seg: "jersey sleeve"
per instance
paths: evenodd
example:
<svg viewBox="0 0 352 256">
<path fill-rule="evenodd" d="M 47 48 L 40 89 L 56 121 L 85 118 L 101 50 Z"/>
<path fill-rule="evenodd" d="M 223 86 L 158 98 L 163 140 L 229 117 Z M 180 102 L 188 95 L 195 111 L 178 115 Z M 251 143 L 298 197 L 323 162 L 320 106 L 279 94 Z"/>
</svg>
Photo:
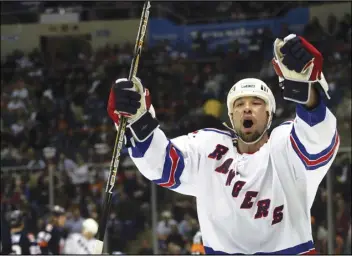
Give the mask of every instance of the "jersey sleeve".
<svg viewBox="0 0 352 256">
<path fill-rule="evenodd" d="M 320 183 L 326 174 L 335 158 L 340 144 L 339 137 L 336 126 L 336 118 L 326 106 L 323 100 L 320 100 L 319 104 L 314 110 L 307 110 L 303 105 L 296 105 L 296 117 L 292 125 L 289 138 L 289 158 L 294 169 L 296 177 L 304 177 L 307 185 L 307 193 L 309 206 L 311 207 L 318 187 Z"/>
<path fill-rule="evenodd" d="M 129 154 L 139 170 L 146 178 L 161 186 L 182 194 L 196 196 L 197 177 L 198 173 L 200 156 L 199 153 L 199 133 L 193 133 L 175 138 L 171 140 L 167 138 L 162 130 L 157 128 L 149 138 L 143 142 L 133 142 L 132 145 L 129 149 Z"/>
<path fill-rule="evenodd" d="M 51 250 L 54 248 L 49 248 L 49 242 L 52 238 L 52 227 L 49 223 L 48 225 L 46 225 L 44 230 L 40 231 L 37 238 L 38 244 L 40 247 L 41 252 L 44 254 L 48 254 L 53 251 Z M 57 250 L 54 250 L 54 252 L 58 253 Z"/>
<path fill-rule="evenodd" d="M 75 234 L 72 234 L 66 239 L 64 248 L 63 249 L 63 254 L 74 254 L 79 252 L 78 244 L 74 236 L 73 235 Z"/>
<path fill-rule="evenodd" d="M 41 251 L 36 239 L 34 235 L 35 234 L 29 233 L 28 232 L 27 237 L 29 244 L 29 253 L 32 255 L 36 255 L 41 254 Z"/>
</svg>

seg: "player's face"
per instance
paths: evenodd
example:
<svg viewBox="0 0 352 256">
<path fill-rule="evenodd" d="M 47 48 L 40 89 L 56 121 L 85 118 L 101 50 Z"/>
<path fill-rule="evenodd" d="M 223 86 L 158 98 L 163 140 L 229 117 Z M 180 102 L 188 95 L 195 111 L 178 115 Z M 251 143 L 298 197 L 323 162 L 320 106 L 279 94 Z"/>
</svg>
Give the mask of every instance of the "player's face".
<svg viewBox="0 0 352 256">
<path fill-rule="evenodd" d="M 64 215 L 62 215 L 58 217 L 58 226 L 63 227 L 65 224 L 66 220 L 66 216 Z"/>
<path fill-rule="evenodd" d="M 95 236 L 90 232 L 84 231 L 83 233 L 85 237 L 89 240 L 93 238 Z"/>
<path fill-rule="evenodd" d="M 232 115 L 232 119 L 234 124 L 234 128 L 243 141 L 248 142 L 254 141 L 260 137 L 264 131 L 266 127 L 268 119 L 268 114 L 266 110 L 266 106 L 265 102 L 261 99 L 257 97 L 242 97 L 234 102 Z"/>
</svg>

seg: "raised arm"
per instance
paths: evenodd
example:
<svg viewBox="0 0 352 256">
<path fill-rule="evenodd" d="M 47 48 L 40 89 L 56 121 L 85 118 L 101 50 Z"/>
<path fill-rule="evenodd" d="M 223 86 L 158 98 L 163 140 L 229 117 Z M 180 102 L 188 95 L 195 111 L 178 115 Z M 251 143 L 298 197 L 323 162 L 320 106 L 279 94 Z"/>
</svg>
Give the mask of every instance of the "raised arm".
<svg viewBox="0 0 352 256">
<path fill-rule="evenodd" d="M 304 169 L 306 178 L 309 185 L 307 186 L 308 192 L 308 196 L 312 196 L 314 198 L 308 198 L 309 202 L 313 202 L 316 191 L 320 183 L 329 169 L 336 156 L 340 143 L 338 133 L 336 127 L 336 118 L 326 106 L 323 100 L 319 100 L 315 108 L 310 110 L 301 105 L 297 105 L 296 110 L 297 114 L 290 134 L 290 143 L 292 148 L 292 152 L 300 159 L 297 161 L 293 158 L 292 163 L 297 171 Z"/>
<path fill-rule="evenodd" d="M 275 57 L 273 61 L 274 67 L 284 91 L 284 99 L 297 102 L 296 109 L 296 117 L 292 123 L 289 123 L 289 131 L 288 148 L 289 160 L 294 168 L 296 178 L 299 179 L 303 178 L 306 183 L 308 202 L 310 206 L 313 202 L 318 186 L 329 169 L 336 155 L 339 145 L 339 137 L 336 127 L 336 118 L 326 106 L 325 102 L 325 98 L 329 99 L 328 90 L 328 85 L 322 72 L 323 58 L 319 51 L 312 45 L 303 38 L 290 35 L 282 41 L 277 39 L 274 44 L 274 51 Z"/>
<path fill-rule="evenodd" d="M 155 118 L 155 114 L 150 103 L 149 94 L 143 87 L 139 79 L 134 78 L 133 83 L 123 79 L 117 80 L 111 91 L 109 99 L 108 110 L 109 115 L 118 126 L 119 115 L 124 115 L 129 118 L 126 133 L 126 144 L 128 147 L 129 154 L 141 173 L 148 179 L 161 186 L 175 191 L 184 194 L 196 196 L 196 185 L 198 170 L 199 155 L 198 150 L 199 144 L 197 141 L 200 134 L 191 134 L 170 140 L 165 135 L 163 131 L 159 128 L 159 123 Z"/>
</svg>

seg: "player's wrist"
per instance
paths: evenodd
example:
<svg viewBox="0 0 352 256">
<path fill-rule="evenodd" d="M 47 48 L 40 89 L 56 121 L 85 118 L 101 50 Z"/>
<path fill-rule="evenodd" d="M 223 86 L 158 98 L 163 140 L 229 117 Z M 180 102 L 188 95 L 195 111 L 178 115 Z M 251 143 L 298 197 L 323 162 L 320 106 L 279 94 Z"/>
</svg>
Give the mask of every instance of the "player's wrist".
<svg viewBox="0 0 352 256">
<path fill-rule="evenodd" d="M 313 85 L 311 85 L 310 88 L 309 97 L 308 102 L 303 106 L 309 111 L 314 110 L 319 104 L 321 100 L 320 97 L 320 95 L 317 88 Z"/>
<path fill-rule="evenodd" d="M 139 118 L 132 121 L 134 122 L 130 122 L 127 127 L 129 128 L 132 134 L 133 138 L 137 140 L 138 142 L 142 142 L 149 138 L 153 133 L 156 128 L 159 127 L 159 122 L 153 117 L 151 113 L 147 111 L 142 115 L 138 117 Z"/>
</svg>

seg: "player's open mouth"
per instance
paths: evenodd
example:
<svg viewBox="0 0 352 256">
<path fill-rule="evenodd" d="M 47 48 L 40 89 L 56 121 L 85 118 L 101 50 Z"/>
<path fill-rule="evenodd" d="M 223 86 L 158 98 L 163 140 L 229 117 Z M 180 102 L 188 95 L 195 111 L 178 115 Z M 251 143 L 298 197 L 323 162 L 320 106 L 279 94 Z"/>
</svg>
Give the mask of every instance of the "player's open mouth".
<svg viewBox="0 0 352 256">
<path fill-rule="evenodd" d="M 243 127 L 247 129 L 252 127 L 253 125 L 253 121 L 251 120 L 244 120 L 243 123 Z"/>
</svg>

